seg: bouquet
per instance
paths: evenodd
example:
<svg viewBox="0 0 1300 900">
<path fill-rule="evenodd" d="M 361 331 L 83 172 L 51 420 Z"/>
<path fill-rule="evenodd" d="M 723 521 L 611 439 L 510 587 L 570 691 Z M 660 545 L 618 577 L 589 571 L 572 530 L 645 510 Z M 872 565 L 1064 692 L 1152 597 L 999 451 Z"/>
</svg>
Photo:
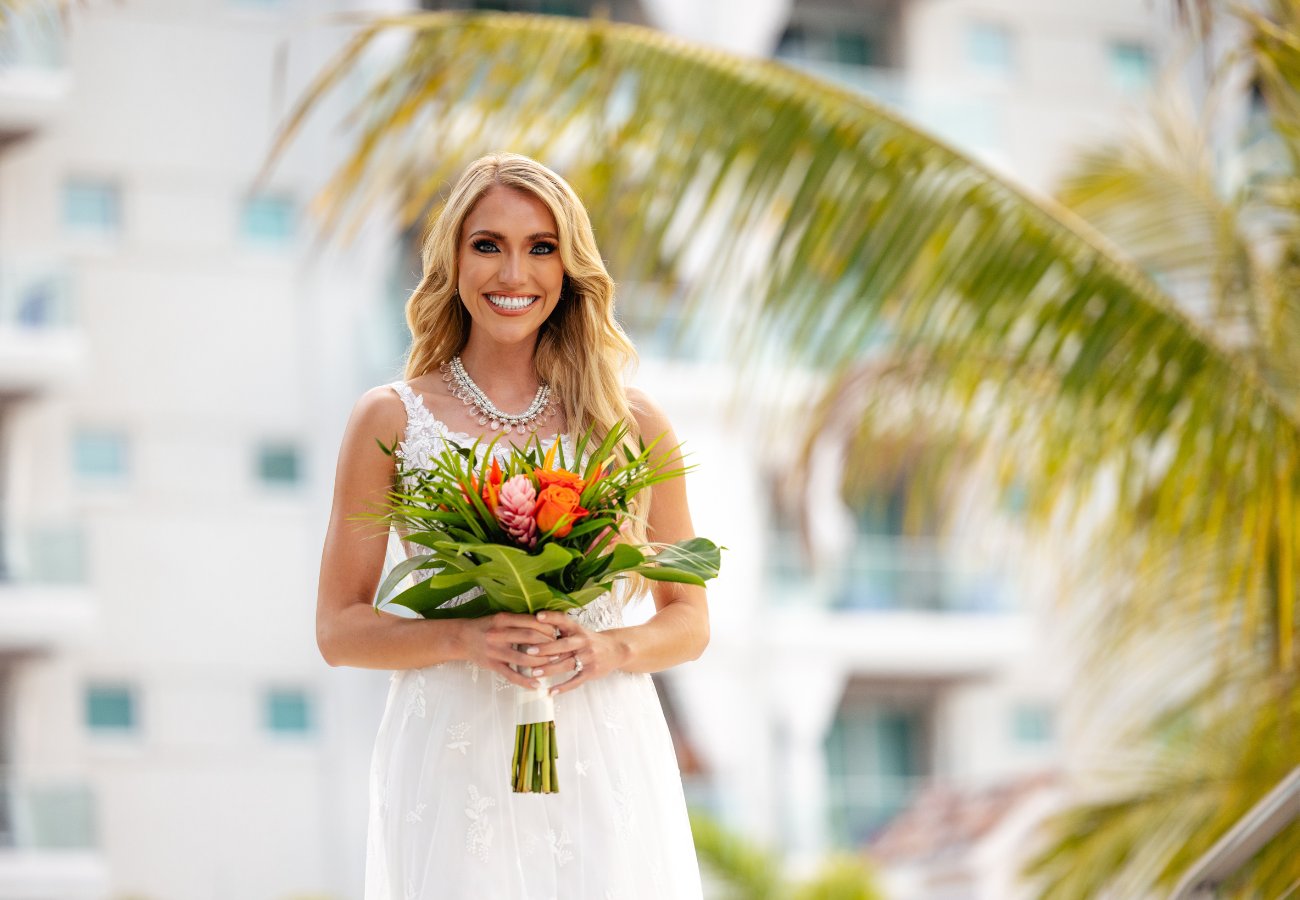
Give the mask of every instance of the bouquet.
<svg viewBox="0 0 1300 900">
<path fill-rule="evenodd" d="M 376 607 L 415 570 L 438 570 L 387 600 L 430 618 L 477 617 L 501 611 L 532 614 L 542 610 L 577 610 L 607 593 L 617 579 L 637 574 L 649 579 L 703 585 L 720 569 L 720 547 L 699 536 L 669 545 L 637 546 L 617 540 L 632 518 L 631 499 L 653 484 L 684 474 L 686 468 L 666 469 L 668 454 L 653 458 L 656 441 L 633 448 L 624 445 L 628 427 L 622 422 L 596 443 L 585 433 L 573 449 L 575 460 L 566 460 L 559 439 L 544 453 L 535 436 L 526 446 L 498 455 L 495 438 L 481 454 L 479 442 L 469 447 L 449 445 L 422 467 L 398 466 L 400 488 L 390 492 L 388 509 L 377 517 L 395 527 L 404 540 L 424 548 L 393 568 L 377 592 Z M 544 686 L 521 697 L 510 781 L 515 792 L 557 792 L 554 702 Z M 478 595 L 450 607 L 442 604 L 477 588 Z M 384 452 L 394 456 L 394 449 L 379 443 Z"/>
</svg>

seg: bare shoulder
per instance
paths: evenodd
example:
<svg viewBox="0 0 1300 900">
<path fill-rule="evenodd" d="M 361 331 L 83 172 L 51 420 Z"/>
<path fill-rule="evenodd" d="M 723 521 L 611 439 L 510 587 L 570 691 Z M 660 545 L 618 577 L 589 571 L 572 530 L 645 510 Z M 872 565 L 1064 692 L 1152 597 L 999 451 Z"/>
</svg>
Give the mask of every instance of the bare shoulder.
<svg viewBox="0 0 1300 900">
<path fill-rule="evenodd" d="M 671 423 L 663 409 L 648 393 L 638 387 L 629 387 L 626 392 L 630 410 L 637 421 L 643 435 L 655 435 L 671 430 Z"/>
<path fill-rule="evenodd" d="M 373 437 L 387 443 L 396 439 L 405 433 L 407 415 L 404 403 L 391 386 L 383 385 L 371 388 L 361 395 L 354 406 L 347 430 L 356 438 L 368 441 Z"/>
</svg>

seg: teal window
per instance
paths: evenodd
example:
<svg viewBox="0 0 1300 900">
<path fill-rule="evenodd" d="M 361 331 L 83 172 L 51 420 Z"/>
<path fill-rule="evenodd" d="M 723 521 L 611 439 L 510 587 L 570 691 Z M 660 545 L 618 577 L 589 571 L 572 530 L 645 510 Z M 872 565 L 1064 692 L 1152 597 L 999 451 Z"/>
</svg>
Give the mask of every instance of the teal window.
<svg viewBox="0 0 1300 900">
<path fill-rule="evenodd" d="M 73 460 L 77 475 L 85 479 L 96 480 L 112 480 L 126 477 L 128 463 L 126 438 L 118 432 L 88 429 L 78 432 L 74 439 Z"/>
<path fill-rule="evenodd" d="M 296 228 L 296 206 L 289 197 L 277 195 L 255 195 L 246 199 L 242 210 L 240 226 L 241 234 L 246 243 L 262 246 L 279 246 L 292 242 Z"/>
<path fill-rule="evenodd" d="M 1131 92 L 1141 91 L 1151 85 L 1154 75 L 1155 65 L 1151 50 L 1143 43 L 1132 41 L 1115 41 L 1110 43 L 1108 51 L 1110 75 L 1112 82 L 1120 89 Z"/>
<path fill-rule="evenodd" d="M 966 38 L 966 46 L 967 58 L 972 68 L 990 74 L 1007 75 L 1012 72 L 1014 65 L 1013 37 L 1009 28 L 1002 24 L 991 22 L 974 22 L 969 25 Z"/>
<path fill-rule="evenodd" d="M 261 481 L 269 485 L 292 485 L 299 482 L 301 474 L 299 452 L 295 446 L 281 444 L 267 444 L 258 449 L 258 474 Z"/>
<path fill-rule="evenodd" d="M 833 832 L 840 846 L 859 847 L 910 802 L 928 770 L 925 759 L 926 719 L 924 709 L 879 705 L 841 709 L 833 722 L 825 744 L 831 803 L 830 813 Z"/>
<path fill-rule="evenodd" d="M 1043 704 L 1023 704 L 1015 708 L 1013 715 L 1013 734 L 1018 743 L 1030 745 L 1039 745 L 1051 743 L 1054 731 L 1052 710 Z"/>
<path fill-rule="evenodd" d="M 130 686 L 121 684 L 93 684 L 87 688 L 85 698 L 85 720 L 88 728 L 97 732 L 132 732 L 138 728 L 138 720 L 134 692 Z"/>
<path fill-rule="evenodd" d="M 310 732 L 313 726 L 310 701 L 305 691 L 291 688 L 274 688 L 267 691 L 265 698 L 265 723 L 268 730 L 275 733 L 300 734 Z"/>
<path fill-rule="evenodd" d="M 63 187 L 63 219 L 65 228 L 70 232 L 78 234 L 110 236 L 118 232 L 121 225 L 121 201 L 119 188 L 114 183 L 87 179 L 70 179 Z"/>
</svg>

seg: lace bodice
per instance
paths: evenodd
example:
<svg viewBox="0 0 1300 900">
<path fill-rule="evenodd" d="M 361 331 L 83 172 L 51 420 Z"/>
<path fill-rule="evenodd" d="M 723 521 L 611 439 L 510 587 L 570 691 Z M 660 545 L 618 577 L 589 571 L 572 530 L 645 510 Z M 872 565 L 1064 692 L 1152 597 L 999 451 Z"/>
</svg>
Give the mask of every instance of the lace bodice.
<svg viewBox="0 0 1300 900">
<path fill-rule="evenodd" d="M 409 468 L 427 468 L 433 455 L 442 451 L 448 443 L 469 448 L 475 441 L 474 435 L 451 430 L 429 410 L 418 393 L 407 382 L 399 381 L 389 385 L 401 399 L 407 412 L 407 423 L 403 440 L 398 444 L 396 455 Z M 621 592 L 616 590 L 597 599 L 581 609 L 571 613 L 584 627 L 594 630 L 603 630 L 623 625 Z M 559 440 L 567 458 L 573 458 L 572 447 L 567 435 L 541 440 L 544 449 Z M 476 589 L 452 599 L 443 605 L 450 606 L 465 602 L 481 593 L 481 589 Z M 425 551 L 421 546 L 402 541 L 407 556 Z M 503 458 L 509 456 L 510 448 L 499 443 L 492 450 Z M 425 570 L 412 575 L 418 579 L 429 577 L 434 572 Z M 486 447 L 480 446 L 478 451 L 482 453 Z"/>
</svg>

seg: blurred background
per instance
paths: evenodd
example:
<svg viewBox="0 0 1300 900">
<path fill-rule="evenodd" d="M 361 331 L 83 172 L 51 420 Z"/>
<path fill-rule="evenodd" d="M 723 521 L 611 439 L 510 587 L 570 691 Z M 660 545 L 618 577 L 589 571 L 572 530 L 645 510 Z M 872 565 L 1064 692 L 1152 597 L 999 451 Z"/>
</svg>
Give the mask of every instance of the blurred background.
<svg viewBox="0 0 1300 900">
<path fill-rule="evenodd" d="M 1157 0 L 510 0 L 461 4 L 284 0 L 123 0 L 113 3 L 5 3 L 0 69 L 0 897 L 28 900 L 300 900 L 362 896 L 369 758 L 390 675 L 325 666 L 313 636 L 316 581 L 340 435 L 352 404 L 367 388 L 400 379 L 422 222 L 463 165 L 493 148 L 532 153 L 570 178 L 588 204 L 619 290 L 617 314 L 642 354 L 634 379 L 666 408 L 698 469 L 687 480 L 697 530 L 729 548 L 711 597 L 714 636 L 705 657 L 655 677 L 677 749 L 711 897 L 1169 897 L 1194 868 L 1205 892 L 1275 897 L 1296 892 L 1300 794 L 1284 779 L 1300 761 L 1295 697 L 1296 243 L 1296 5 L 1263 2 L 1244 12 Z M 1228 866 L 1196 870 L 1221 834 L 1245 821 L 1258 826 Z M 327 70 L 337 75 L 295 119 L 306 90 Z M 453 15 L 380 23 L 373 17 L 421 10 Z"/>
</svg>

